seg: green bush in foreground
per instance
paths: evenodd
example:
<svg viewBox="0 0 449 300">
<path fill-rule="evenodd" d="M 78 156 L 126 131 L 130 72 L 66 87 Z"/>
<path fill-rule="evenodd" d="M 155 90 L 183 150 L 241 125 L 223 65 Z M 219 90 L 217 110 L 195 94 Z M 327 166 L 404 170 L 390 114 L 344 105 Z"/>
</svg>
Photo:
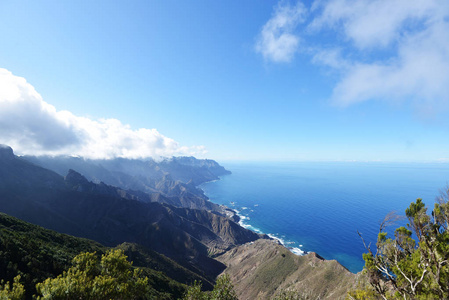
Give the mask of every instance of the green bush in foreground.
<svg viewBox="0 0 449 300">
<path fill-rule="evenodd" d="M 133 269 L 132 264 L 128 262 L 122 250 L 110 250 L 99 259 L 94 253 L 83 253 L 76 256 L 73 260 L 73 266 L 67 271 L 53 279 L 49 278 L 42 283 L 38 283 L 36 287 L 39 295 L 37 299 L 96 299 L 100 300 L 105 299 L 146 299 L 149 291 L 148 286 L 148 278 L 141 276 L 139 269 Z"/>
<path fill-rule="evenodd" d="M 186 300 L 238 300 L 237 296 L 234 290 L 228 274 L 224 274 L 217 278 L 217 280 L 213 290 L 210 292 L 205 292 L 201 291 L 201 283 L 195 282 L 193 286 L 189 287 L 183 299 Z"/>
<path fill-rule="evenodd" d="M 449 189 L 438 200 L 431 214 L 427 215 L 427 209 L 421 199 L 412 202 L 406 210 L 406 216 L 409 222 L 406 227 L 400 227 L 395 230 L 393 238 L 388 238 L 385 229 L 399 218 L 391 214 L 381 223 L 375 252 L 365 245 L 368 251 L 363 256 L 367 273 L 372 290 L 363 292 L 363 290 L 353 291 L 347 295 L 351 299 L 371 299 L 375 298 L 388 299 L 449 299 L 449 234 L 447 230 L 449 223 Z"/>
<path fill-rule="evenodd" d="M 24 298 L 25 296 L 25 290 L 23 284 L 20 283 L 20 280 L 21 276 L 19 275 L 14 278 L 14 281 L 12 285 L 12 287 L 9 282 L 4 283 L 2 280 L 0 283 L 0 300 L 20 300 Z"/>
</svg>

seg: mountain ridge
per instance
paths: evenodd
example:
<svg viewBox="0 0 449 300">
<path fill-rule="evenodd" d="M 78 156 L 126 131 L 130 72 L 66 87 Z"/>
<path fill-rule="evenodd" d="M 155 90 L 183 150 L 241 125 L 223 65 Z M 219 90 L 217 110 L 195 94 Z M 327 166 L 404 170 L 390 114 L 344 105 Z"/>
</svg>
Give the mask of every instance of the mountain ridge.
<svg viewBox="0 0 449 300">
<path fill-rule="evenodd" d="M 165 203 L 137 201 L 131 197 L 125 198 L 129 193 L 103 183 L 97 184 L 90 182 L 82 175 L 72 170 L 65 178 L 51 171 L 31 163 L 20 157 L 12 156 L 8 148 L 6 158 L 0 156 L 0 177 L 2 184 L 0 188 L 0 207 L 1 211 L 29 222 L 43 226 L 60 232 L 95 240 L 107 246 L 115 246 L 124 242 L 136 243 L 168 256 L 187 268 L 212 281 L 226 266 L 210 257 L 210 253 L 219 254 L 241 243 L 261 238 L 262 236 L 239 226 L 230 219 L 220 213 L 204 210 L 193 210 L 189 208 L 178 208 Z"/>
<path fill-rule="evenodd" d="M 206 181 L 217 180 L 222 175 L 230 174 L 230 171 L 226 170 L 213 160 L 199 160 L 192 157 L 175 157 L 158 162 L 151 159 L 143 160 L 118 158 L 107 160 L 93 160 L 76 157 L 58 156 L 53 157 L 47 156 L 24 156 L 23 158 L 35 164 L 51 170 L 65 177 L 70 169 L 77 171 L 89 180 L 98 184 L 102 182 L 108 185 L 118 187 L 124 190 L 140 191 L 149 195 L 148 201 L 154 201 L 187 208 L 211 210 L 223 213 L 223 209 L 218 205 L 210 202 L 201 189 L 196 186 Z"/>
</svg>

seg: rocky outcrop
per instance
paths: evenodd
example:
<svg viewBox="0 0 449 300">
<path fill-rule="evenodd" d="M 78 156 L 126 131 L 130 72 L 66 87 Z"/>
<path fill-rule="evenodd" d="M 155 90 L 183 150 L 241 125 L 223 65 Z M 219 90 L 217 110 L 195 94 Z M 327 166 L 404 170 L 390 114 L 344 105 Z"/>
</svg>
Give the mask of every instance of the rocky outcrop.
<svg viewBox="0 0 449 300">
<path fill-rule="evenodd" d="M 244 244 L 248 242 L 254 241 L 260 238 L 269 238 L 268 236 L 259 234 L 242 227 L 230 219 L 216 213 L 203 210 L 199 210 L 180 208 L 173 208 L 173 212 L 187 221 L 183 226 L 184 230 L 193 236 L 203 241 L 204 244 L 208 246 L 210 255 L 215 256 L 221 254 L 230 249 L 238 245 Z M 208 237 L 203 230 L 199 230 L 197 226 L 192 226 L 192 224 L 199 224 L 214 234 L 210 237 Z"/>
<path fill-rule="evenodd" d="M 344 299 L 348 290 L 355 287 L 359 275 L 354 274 L 350 272 L 335 260 L 325 260 L 315 253 L 310 253 L 304 256 L 299 256 L 294 254 L 274 240 L 265 240 L 261 239 L 234 248 L 216 258 L 227 266 L 225 273 L 229 274 L 233 283 L 238 296 L 240 300 L 253 299 L 270 299 L 278 294 L 283 290 L 293 290 L 298 292 L 302 299 Z"/>
<path fill-rule="evenodd" d="M 0 145 L 0 159 L 5 160 L 14 158 L 14 156 L 13 149 L 11 147 L 1 144 Z"/>
</svg>

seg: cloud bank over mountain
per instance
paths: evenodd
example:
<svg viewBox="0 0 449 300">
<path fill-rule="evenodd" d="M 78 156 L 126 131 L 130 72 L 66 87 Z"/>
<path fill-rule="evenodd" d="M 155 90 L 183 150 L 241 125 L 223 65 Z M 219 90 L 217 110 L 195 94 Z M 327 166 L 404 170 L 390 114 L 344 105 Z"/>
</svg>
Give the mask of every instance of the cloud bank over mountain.
<svg viewBox="0 0 449 300">
<path fill-rule="evenodd" d="M 308 8 L 303 8 L 301 18 L 292 13 L 292 6 L 285 1 L 274 8 L 274 14 L 261 29 L 261 33 L 255 45 L 257 52 L 262 53 L 265 59 L 276 63 L 292 61 L 296 53 L 309 54 L 312 62 L 330 69 L 335 76 L 335 81 L 331 100 L 338 105 L 345 106 L 369 100 L 410 101 L 422 112 L 433 113 L 441 109 L 449 109 L 449 2 L 437 0 L 396 1 L 382 0 L 317 0 Z M 277 41 L 286 40 L 290 43 L 266 42 L 267 32 L 279 31 L 279 28 L 288 28 L 286 38 L 279 37 Z M 299 1 L 296 7 L 303 7 Z M 273 24 L 289 24 L 282 26 Z"/>
<path fill-rule="evenodd" d="M 45 102 L 35 88 L 23 78 L 13 75 L 10 71 L 0 68 L 0 143 L 10 145 L 18 154 L 43 155 L 70 155 L 96 159 L 107 159 L 119 157 L 136 159 L 141 158 L 151 158 L 170 157 L 176 155 L 204 155 L 206 151 L 204 146 L 196 146 L 192 147 L 180 146 L 176 141 L 161 134 L 155 129 L 140 128 L 136 130 L 116 119 L 104 119 L 94 120 L 84 117 L 79 117 L 68 111 L 59 111 L 53 106 Z"/>
</svg>

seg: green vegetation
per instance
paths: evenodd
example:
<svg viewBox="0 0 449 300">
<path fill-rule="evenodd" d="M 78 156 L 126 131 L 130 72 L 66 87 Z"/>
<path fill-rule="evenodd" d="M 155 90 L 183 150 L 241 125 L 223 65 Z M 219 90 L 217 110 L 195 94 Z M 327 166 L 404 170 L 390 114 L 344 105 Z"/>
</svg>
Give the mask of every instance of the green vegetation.
<svg viewBox="0 0 449 300">
<path fill-rule="evenodd" d="M 417 199 L 405 211 L 408 222 L 407 227 L 400 227 L 395 230 L 393 238 L 389 238 L 385 229 L 399 219 L 396 215 L 389 214 L 381 224 L 376 245 L 375 253 L 365 244 L 368 251 L 363 257 L 365 261 L 365 268 L 372 289 L 359 289 L 348 294 L 349 299 L 371 299 L 375 298 L 388 299 L 447 299 L 449 294 L 449 234 L 447 230 L 449 223 L 449 189 L 438 200 L 431 214 L 427 214 L 427 209 L 421 199 Z"/>
<path fill-rule="evenodd" d="M 20 280 L 26 291 L 27 298 L 36 293 L 35 285 L 49 277 L 54 277 L 70 267 L 72 259 L 81 252 L 86 251 L 95 251 L 100 254 L 108 249 L 95 242 L 59 233 L 25 222 L 2 213 L 0 213 L 0 279 L 7 281 L 12 282 L 17 275 L 20 275 Z"/>
<path fill-rule="evenodd" d="M 201 291 L 201 284 L 195 282 L 193 286 L 189 287 L 183 299 L 186 300 L 238 300 L 237 296 L 234 290 L 232 283 L 231 283 L 229 275 L 225 274 L 220 276 L 219 276 L 217 280 L 213 290 L 209 292 L 205 292 Z"/>
<path fill-rule="evenodd" d="M 24 298 L 25 296 L 25 290 L 23 284 L 20 283 L 20 280 L 21 276 L 19 275 L 14 278 L 14 282 L 11 286 L 9 282 L 4 283 L 3 279 L 0 283 L 0 300 L 19 300 Z"/>
<path fill-rule="evenodd" d="M 122 249 L 130 261 L 133 261 L 134 266 L 142 268 L 145 275 L 149 277 L 151 282 L 160 287 L 169 284 L 171 284 L 175 281 L 183 284 L 190 285 L 194 283 L 195 281 L 202 282 L 203 289 L 212 290 L 213 286 L 213 283 L 197 274 L 183 267 L 174 261 L 161 254 L 134 243 L 122 243 L 115 248 L 118 249 Z M 164 282 L 158 280 L 149 274 L 149 270 L 154 273 L 155 270 L 165 275 L 174 280 L 169 282 L 168 281 Z M 167 286 L 166 290 L 173 290 L 177 287 L 171 287 Z M 181 292 L 176 295 L 182 295 L 183 291 L 178 289 Z"/>
<path fill-rule="evenodd" d="M 95 258 L 101 263 L 100 257 L 112 250 L 88 239 L 84 239 L 62 234 L 25 222 L 0 212 L 0 300 L 7 299 L 30 299 L 37 295 L 36 284 L 47 281 L 53 280 L 62 274 L 72 272 L 77 265 L 72 265 L 73 259 L 82 252 L 96 252 Z M 164 256 L 139 246 L 128 244 L 118 246 L 125 252 L 132 250 L 133 256 L 139 258 L 139 271 L 142 278 L 147 278 L 148 291 L 147 296 L 157 299 L 176 299 L 181 298 L 187 287 L 165 275 L 170 273 L 173 277 L 182 278 L 186 273 L 187 283 L 192 283 L 195 275 Z"/>
<path fill-rule="evenodd" d="M 37 294 L 32 296 L 33 299 L 52 299 L 56 300 L 61 299 L 90 299 L 94 300 L 123 299 L 173 299 L 172 295 L 156 291 L 149 282 L 149 278 L 143 275 L 142 269 L 132 267 L 132 263 L 128 261 L 126 256 L 122 250 L 118 249 L 109 250 L 99 258 L 94 252 L 81 253 L 73 258 L 72 267 L 55 278 L 47 278 L 44 282 L 36 284 Z M 0 300 L 7 299 L 25 299 L 25 288 L 20 282 L 20 274 L 14 278 L 13 284 L 1 282 L 0 287 Z"/>
<path fill-rule="evenodd" d="M 127 259 L 122 250 L 110 250 L 99 259 L 95 254 L 87 252 L 77 255 L 73 260 L 73 266 L 66 272 L 54 279 L 48 278 L 43 283 L 37 283 L 38 299 L 96 299 L 100 300 L 117 299 L 146 299 L 157 298 L 152 292 L 148 284 L 148 277 L 142 277 L 140 269 L 132 268 L 132 264 Z"/>
</svg>

